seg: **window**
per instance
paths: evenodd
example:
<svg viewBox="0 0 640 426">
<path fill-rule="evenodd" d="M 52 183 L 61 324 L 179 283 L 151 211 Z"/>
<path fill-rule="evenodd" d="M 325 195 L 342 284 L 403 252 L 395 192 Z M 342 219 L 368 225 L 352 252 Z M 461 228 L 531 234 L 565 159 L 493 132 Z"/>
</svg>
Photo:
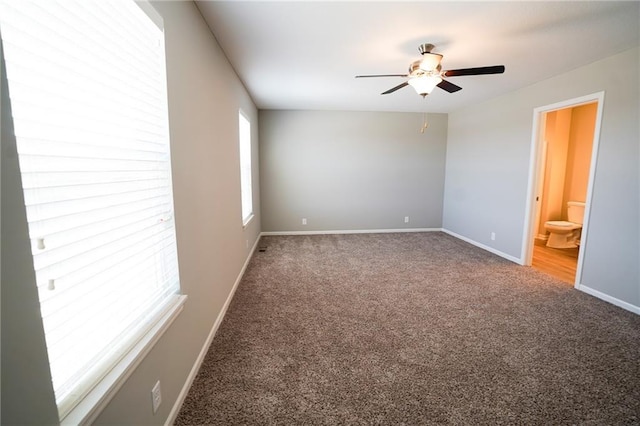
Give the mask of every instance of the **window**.
<svg viewBox="0 0 640 426">
<path fill-rule="evenodd" d="M 130 360 L 133 348 L 154 339 L 149 335 L 176 315 L 185 300 L 180 291 L 174 222 L 162 19 L 149 5 L 126 1 L 41 1 L 7 0 L 0 2 L 0 24 L 10 98 L 37 285 L 53 385 L 61 420 L 98 385 L 126 358 Z"/>
<path fill-rule="evenodd" d="M 247 224 L 253 216 L 252 193 L 251 136 L 251 127 L 248 119 L 241 110 L 239 113 L 239 138 L 241 185 L 241 193 L 242 215 L 243 225 Z"/>
</svg>

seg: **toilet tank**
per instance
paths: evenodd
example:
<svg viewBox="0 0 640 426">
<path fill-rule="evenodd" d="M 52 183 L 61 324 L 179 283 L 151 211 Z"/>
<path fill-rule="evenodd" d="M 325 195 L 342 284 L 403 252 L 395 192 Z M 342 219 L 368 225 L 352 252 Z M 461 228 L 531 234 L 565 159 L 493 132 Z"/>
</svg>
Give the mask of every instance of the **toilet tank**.
<svg viewBox="0 0 640 426">
<path fill-rule="evenodd" d="M 566 204 L 568 205 L 567 216 L 569 222 L 580 224 L 583 224 L 584 212 L 585 207 L 585 203 L 581 202 L 574 201 L 570 201 Z"/>
</svg>

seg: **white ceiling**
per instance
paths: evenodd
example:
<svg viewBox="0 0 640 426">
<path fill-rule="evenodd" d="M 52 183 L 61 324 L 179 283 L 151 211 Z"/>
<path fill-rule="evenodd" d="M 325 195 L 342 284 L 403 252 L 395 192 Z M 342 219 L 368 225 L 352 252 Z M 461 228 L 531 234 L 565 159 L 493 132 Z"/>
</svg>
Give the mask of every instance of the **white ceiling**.
<svg viewBox="0 0 640 426">
<path fill-rule="evenodd" d="M 640 1 L 470 2 L 433 1 L 413 2 L 353 2 L 197 1 L 197 5 L 234 68 L 260 109 L 301 109 L 381 111 L 447 112 L 520 88 L 626 50 L 640 44 Z M 461 91 L 451 94 L 437 88 L 424 100 L 409 86 L 387 96 L 380 93 L 403 82 L 399 77 L 355 79 L 358 74 L 404 74 L 411 62 L 420 58 L 417 46 L 427 42 L 437 45 L 433 52 L 443 54 L 443 70 L 503 64 L 507 71 L 500 75 L 450 77 L 451 82 L 463 87 Z"/>
</svg>

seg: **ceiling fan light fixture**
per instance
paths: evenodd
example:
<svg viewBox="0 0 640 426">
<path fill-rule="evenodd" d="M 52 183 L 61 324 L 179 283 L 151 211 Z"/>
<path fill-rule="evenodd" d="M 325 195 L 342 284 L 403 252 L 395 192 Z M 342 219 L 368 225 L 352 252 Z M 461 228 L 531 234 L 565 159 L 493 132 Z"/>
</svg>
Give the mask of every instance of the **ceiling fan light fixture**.
<svg viewBox="0 0 640 426">
<path fill-rule="evenodd" d="M 412 86 L 416 92 L 420 95 L 425 96 L 431 93 L 431 92 L 442 80 L 442 78 L 438 76 L 420 76 L 408 79 L 408 84 Z"/>
</svg>

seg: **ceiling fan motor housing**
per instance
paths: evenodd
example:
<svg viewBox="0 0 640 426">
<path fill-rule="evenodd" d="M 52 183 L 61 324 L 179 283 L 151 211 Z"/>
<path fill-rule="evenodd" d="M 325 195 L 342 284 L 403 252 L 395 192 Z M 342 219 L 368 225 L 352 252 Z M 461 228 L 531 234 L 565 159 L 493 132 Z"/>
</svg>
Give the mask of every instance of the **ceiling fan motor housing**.
<svg viewBox="0 0 640 426">
<path fill-rule="evenodd" d="M 425 44 L 421 44 L 418 49 L 421 55 L 423 55 L 426 53 L 431 53 L 431 50 L 435 48 L 435 45 L 434 45 L 430 43 L 423 43 Z"/>
</svg>

